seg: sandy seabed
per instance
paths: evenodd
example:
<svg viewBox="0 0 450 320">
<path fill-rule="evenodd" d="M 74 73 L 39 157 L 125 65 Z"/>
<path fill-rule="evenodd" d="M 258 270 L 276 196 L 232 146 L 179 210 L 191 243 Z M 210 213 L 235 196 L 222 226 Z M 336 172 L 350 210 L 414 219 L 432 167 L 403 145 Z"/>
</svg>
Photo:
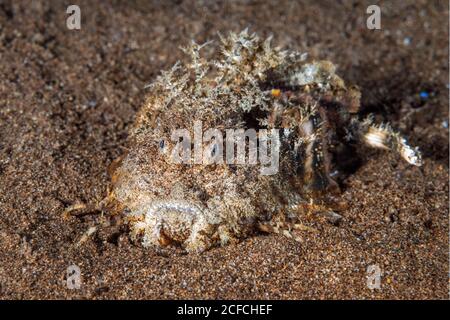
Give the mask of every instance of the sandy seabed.
<svg viewBox="0 0 450 320">
<path fill-rule="evenodd" d="M 382 30 L 368 30 L 366 25 L 368 1 L 329 1 L 140 1 L 78 2 L 82 15 L 82 30 L 68 30 L 66 26 L 66 4 L 59 1 L 1 1 L 0 9 L 0 299 L 138 298 L 157 299 L 199 298 L 224 299 L 323 299 L 328 298 L 443 299 L 448 297 L 448 153 L 448 1 L 410 1 L 378 2 L 382 9 Z M 109 178 L 106 170 L 111 161 L 124 151 L 128 129 L 145 97 L 144 86 L 183 56 L 179 48 L 194 39 L 199 43 L 216 38 L 217 32 L 240 31 L 246 27 L 264 37 L 273 34 L 275 43 L 283 47 L 308 52 L 313 58 L 330 60 L 337 64 L 339 73 L 346 81 L 360 85 L 365 113 L 376 113 L 399 128 L 423 151 L 424 165 L 419 168 L 409 166 L 392 154 L 367 149 L 359 155 L 361 161 L 342 183 L 342 199 L 349 203 L 338 226 L 321 219 L 311 219 L 310 224 L 317 232 L 301 232 L 301 243 L 276 235 L 258 235 L 236 244 L 210 250 L 200 255 L 187 255 L 177 248 L 145 249 L 132 241 L 120 220 L 94 215 L 64 219 L 62 214 L 65 208 L 77 202 L 94 203 L 106 195 Z M 71 290 L 66 286 L 67 268 L 76 264 L 82 272 L 81 289 Z M 381 289 L 369 290 L 366 269 L 372 265 L 378 265 L 382 272 Z M 81 246 L 75 245 L 91 226 L 98 226 L 98 231 Z"/>
</svg>

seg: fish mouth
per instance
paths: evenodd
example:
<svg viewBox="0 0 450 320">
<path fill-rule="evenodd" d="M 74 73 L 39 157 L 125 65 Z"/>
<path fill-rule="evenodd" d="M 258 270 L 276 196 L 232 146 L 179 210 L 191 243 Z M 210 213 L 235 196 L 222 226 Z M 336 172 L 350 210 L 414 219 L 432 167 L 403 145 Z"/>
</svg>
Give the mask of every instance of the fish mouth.
<svg viewBox="0 0 450 320">
<path fill-rule="evenodd" d="M 156 200 L 147 202 L 146 204 L 140 205 L 139 209 L 132 211 L 131 209 L 125 214 L 131 218 L 141 218 L 140 220 L 146 221 L 149 219 L 154 219 L 154 217 L 159 217 L 164 218 L 164 215 L 178 214 L 188 220 L 196 220 L 196 218 L 202 216 L 204 212 L 205 208 L 197 203 L 192 201 L 184 200 L 180 200 L 169 199 L 165 200 Z"/>
<path fill-rule="evenodd" d="M 125 213 L 129 221 L 138 232 L 144 232 L 144 243 L 158 242 L 164 246 L 170 243 L 183 243 L 193 234 L 207 225 L 206 208 L 203 206 L 190 200 L 158 199 L 146 203 L 140 206 L 137 210 L 129 211 Z"/>
</svg>

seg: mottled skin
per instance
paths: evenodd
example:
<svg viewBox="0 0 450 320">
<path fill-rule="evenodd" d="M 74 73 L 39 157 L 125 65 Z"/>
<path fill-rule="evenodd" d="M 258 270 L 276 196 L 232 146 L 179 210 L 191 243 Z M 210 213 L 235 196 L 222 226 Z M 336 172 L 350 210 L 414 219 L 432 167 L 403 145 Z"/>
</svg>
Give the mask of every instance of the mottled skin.
<svg viewBox="0 0 450 320">
<path fill-rule="evenodd" d="M 360 122 L 357 118 L 360 94 L 357 88 L 347 88 L 343 80 L 336 75 L 334 65 L 329 62 L 305 62 L 304 57 L 295 59 L 245 31 L 238 35 L 233 34 L 223 40 L 223 58 L 216 64 L 215 78 L 209 76 L 210 66 L 197 54 L 202 47 L 194 44 L 188 50 L 194 62 L 180 72 L 177 67 L 162 76 L 153 87 L 148 99 L 138 114 L 130 136 L 129 151 L 113 163 L 111 168 L 112 178 L 111 191 L 103 205 L 111 212 L 125 215 L 134 237 L 142 237 L 144 246 L 178 244 L 190 252 L 201 252 L 215 245 L 232 242 L 252 234 L 259 229 L 267 230 L 272 221 L 279 220 L 295 222 L 300 212 L 299 207 L 309 202 L 310 198 L 325 197 L 339 188 L 330 175 L 334 164 L 332 155 L 338 145 L 347 143 L 351 140 L 396 151 L 413 164 L 420 165 L 420 152 L 411 148 L 389 127 L 376 127 L 368 120 Z M 209 164 L 173 164 L 168 155 L 175 145 L 170 135 L 176 128 L 187 128 L 194 137 L 193 120 L 202 120 L 204 130 L 211 128 L 279 128 L 281 143 L 279 171 L 273 175 L 260 175 L 260 166 L 219 163 Z M 204 141 L 204 151 L 209 143 Z"/>
</svg>

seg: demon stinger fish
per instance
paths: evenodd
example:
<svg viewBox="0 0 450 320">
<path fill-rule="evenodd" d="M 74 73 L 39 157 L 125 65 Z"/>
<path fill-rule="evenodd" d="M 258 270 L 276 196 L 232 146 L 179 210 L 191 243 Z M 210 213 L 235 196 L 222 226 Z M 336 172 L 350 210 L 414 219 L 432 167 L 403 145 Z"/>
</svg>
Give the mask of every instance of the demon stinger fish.
<svg viewBox="0 0 450 320">
<path fill-rule="evenodd" d="M 302 212 L 300 208 L 314 199 L 335 192 L 339 188 L 331 173 L 336 165 L 333 153 L 337 145 L 357 144 L 394 151 L 412 165 L 420 166 L 422 162 L 419 150 L 410 146 L 406 139 L 386 124 L 376 124 L 371 117 L 359 120 L 360 92 L 357 87 L 346 86 L 343 80 L 335 74 L 335 66 L 329 61 L 310 61 L 305 54 L 284 51 L 271 46 L 271 38 L 263 40 L 245 30 L 239 34 L 232 33 L 226 37 L 220 36 L 221 44 L 216 56 L 207 61 L 199 52 L 205 46 L 194 43 L 183 50 L 192 58 L 189 64 L 176 63 L 172 69 L 162 73 L 149 87 L 149 96 L 138 114 L 129 135 L 129 150 L 111 165 L 112 180 L 109 195 L 99 204 L 103 210 L 124 216 L 134 238 L 140 239 L 145 247 L 178 244 L 190 252 L 201 252 L 215 245 L 222 245 L 239 240 L 261 230 L 278 232 L 289 236 Z M 184 145 L 182 161 L 173 162 L 173 155 L 181 143 L 178 135 L 174 140 L 174 132 L 182 128 L 190 140 L 203 134 L 193 126 L 195 121 L 201 121 L 203 130 L 212 128 L 226 136 L 227 130 L 240 128 L 257 132 L 258 146 L 268 138 L 262 134 L 278 128 L 279 135 L 269 144 L 279 146 L 271 153 L 279 152 L 278 167 L 275 174 L 261 174 L 261 166 L 247 163 L 242 164 L 226 161 L 225 147 L 216 148 L 218 138 L 200 140 L 202 155 L 216 153 L 224 158 L 207 163 L 196 161 L 191 142 Z"/>
</svg>

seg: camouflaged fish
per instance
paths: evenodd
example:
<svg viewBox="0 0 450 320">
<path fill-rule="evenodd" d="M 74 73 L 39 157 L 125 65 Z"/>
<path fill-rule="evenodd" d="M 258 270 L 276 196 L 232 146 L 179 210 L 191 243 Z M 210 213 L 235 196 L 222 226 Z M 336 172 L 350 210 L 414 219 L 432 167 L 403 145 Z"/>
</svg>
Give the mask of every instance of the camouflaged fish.
<svg viewBox="0 0 450 320">
<path fill-rule="evenodd" d="M 373 118 L 359 119 L 360 92 L 356 86 L 347 86 L 335 72 L 335 67 L 330 61 L 310 61 L 305 54 L 284 51 L 271 46 L 271 38 L 263 40 L 245 30 L 239 34 L 232 33 L 226 37 L 220 36 L 221 43 L 217 55 L 207 61 L 199 52 L 205 45 L 192 44 L 183 50 L 192 58 L 189 64 L 176 63 L 173 68 L 162 73 L 149 87 L 149 96 L 137 115 L 129 137 L 129 150 L 111 165 L 112 182 L 109 195 L 102 203 L 103 210 L 124 216 L 134 237 L 146 247 L 178 244 L 190 252 L 201 252 L 215 245 L 225 245 L 253 234 L 259 230 L 281 232 L 275 222 L 283 221 L 294 226 L 304 206 L 310 204 L 312 199 L 322 199 L 340 188 L 331 174 L 339 167 L 336 154 L 345 145 L 365 145 L 395 152 L 412 165 L 421 166 L 421 154 L 417 148 L 410 147 L 406 139 L 386 124 L 375 124 Z M 256 131 L 256 144 L 244 148 L 248 151 L 258 149 L 257 158 L 277 156 L 277 167 L 273 174 L 262 174 L 262 165 L 251 161 L 238 161 L 227 154 L 236 151 L 223 143 L 237 129 Z M 204 132 L 211 128 L 223 136 L 211 134 L 207 138 Z M 184 136 L 173 134 L 183 129 Z M 175 162 L 174 154 L 182 154 Z M 268 152 L 258 148 L 265 145 Z M 276 133 L 270 138 L 269 132 Z"/>
</svg>

